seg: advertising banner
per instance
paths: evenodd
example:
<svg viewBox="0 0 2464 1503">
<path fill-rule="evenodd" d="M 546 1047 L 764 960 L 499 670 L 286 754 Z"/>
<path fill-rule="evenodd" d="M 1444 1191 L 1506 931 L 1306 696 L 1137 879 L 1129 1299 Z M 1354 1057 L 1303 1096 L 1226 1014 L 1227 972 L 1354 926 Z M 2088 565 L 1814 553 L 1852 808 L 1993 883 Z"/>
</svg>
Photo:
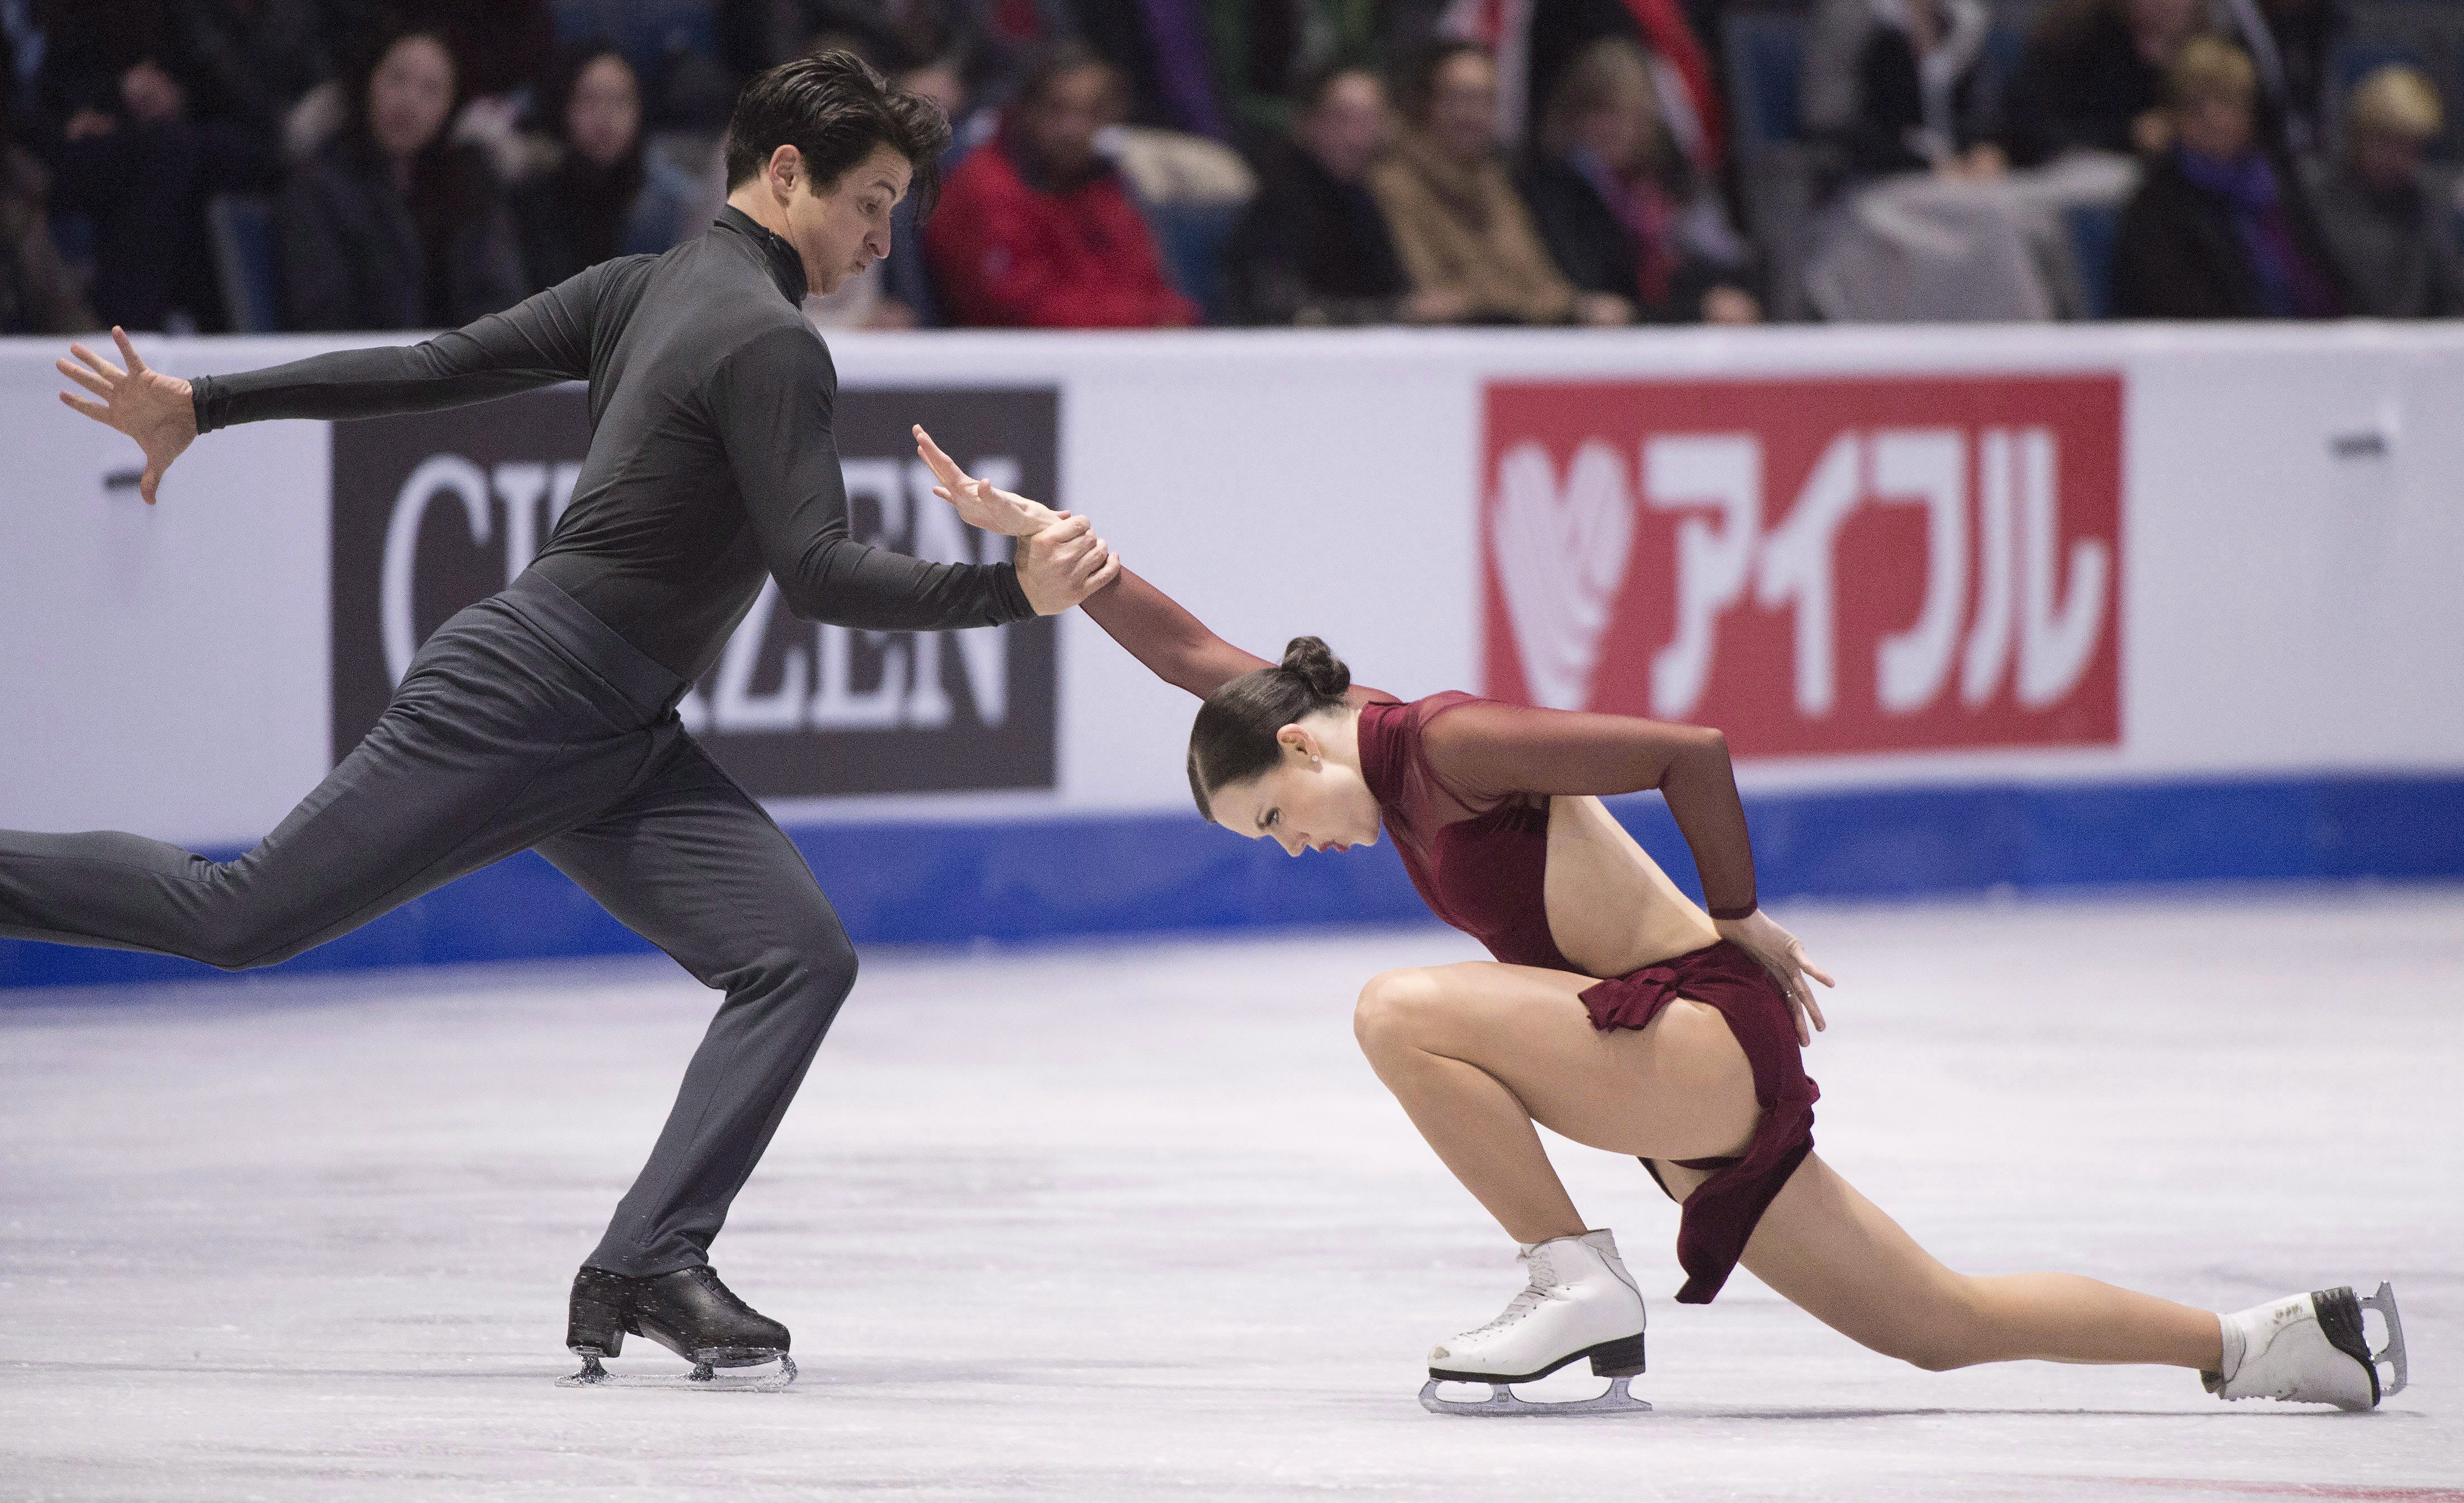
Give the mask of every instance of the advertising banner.
<svg viewBox="0 0 2464 1503">
<path fill-rule="evenodd" d="M 1230 643 L 1267 653 L 1303 632 L 1332 642 L 1364 679 L 1410 696 L 1467 688 L 1520 701 L 1717 725 L 1732 744 L 1765 895 L 1881 895 L 2147 881 L 2454 877 L 2464 872 L 2464 327 L 2344 326 L 834 334 L 836 436 L 857 540 L 933 560 L 987 562 L 1011 544 L 963 528 L 913 462 L 908 425 L 923 421 L 974 472 L 1089 517 L 1133 566 Z M 578 387 L 377 422 L 255 422 L 207 435 L 147 507 L 127 490 L 128 441 L 58 405 L 53 341 L 0 341 L 0 401 L 20 415 L 0 586 L 0 829 L 133 831 L 223 859 L 261 840 L 376 719 L 428 633 L 516 575 L 590 495 L 588 407 Z M 859 942 L 1027 939 L 1227 925 L 1381 921 L 1423 913 L 1389 847 L 1300 863 L 1203 824 L 1182 770 L 1194 702 L 1081 612 L 966 632 L 878 633 L 796 620 L 765 590 L 678 714 L 789 831 Z M 291 964 L 343 966 L 600 952 L 634 941 L 543 861 L 523 855 L 463 880 Z M 183 961 L 0 940 L 0 988 L 194 973 Z M 143 341 L 149 363 L 183 375 L 267 367 L 334 341 Z M 1682 886 L 1691 870 L 1660 799 L 1644 792 L 1615 807 Z"/>
<path fill-rule="evenodd" d="M 1490 695 L 1529 703 L 1721 725 L 1741 756 L 2010 746 L 2110 745 L 2120 741 L 2123 382 L 2118 375 L 1487 383 L 1479 523 L 1486 683 Z"/>
<path fill-rule="evenodd" d="M 877 632 L 795 620 L 767 583 L 715 665 L 678 709 L 719 763 L 759 798 L 797 798 L 863 793 L 1050 787 L 1055 784 L 1057 722 L 1054 622 L 1041 618 L 962 632 Z M 538 554 L 575 497 L 590 435 L 584 390 L 571 386 L 433 414 L 336 424 L 332 449 L 332 756 L 338 763 L 376 721 L 426 637 L 455 611 L 501 588 Z M 977 475 L 1061 504 L 1055 390 L 943 388 L 840 392 L 834 422 L 857 541 L 942 563 L 988 563 L 1009 558 L 1011 540 L 973 532 L 932 491 L 930 473 L 914 457 L 909 424 L 965 433 L 957 457 Z"/>
</svg>

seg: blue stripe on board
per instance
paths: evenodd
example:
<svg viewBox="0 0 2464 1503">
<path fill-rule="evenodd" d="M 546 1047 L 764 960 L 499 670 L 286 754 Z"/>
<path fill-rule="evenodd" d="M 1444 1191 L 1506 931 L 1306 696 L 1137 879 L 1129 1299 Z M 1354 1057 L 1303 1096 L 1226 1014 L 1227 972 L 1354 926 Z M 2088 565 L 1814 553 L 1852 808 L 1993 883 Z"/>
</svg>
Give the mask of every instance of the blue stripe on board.
<svg viewBox="0 0 2464 1503">
<path fill-rule="evenodd" d="M 1765 795 L 1748 801 L 1764 896 L 1879 897 L 2122 883 L 2464 877 L 2464 777 L 2367 777 L 1907 789 Z M 895 824 L 806 827 L 793 833 L 858 943 L 1001 941 L 1183 930 L 1396 921 L 1427 917 L 1391 849 L 1293 861 L 1266 842 L 1243 841 L 1176 813 L 972 825 Z M 648 949 L 536 855 L 499 863 L 275 969 L 296 972 L 510 959 L 637 953 Z M 218 974 L 195 962 L 123 952 L 0 941 L 0 987 L 156 982 Z M 1659 799 L 1618 800 L 1618 816 L 1691 892 L 1695 876 L 1681 837 Z"/>
</svg>

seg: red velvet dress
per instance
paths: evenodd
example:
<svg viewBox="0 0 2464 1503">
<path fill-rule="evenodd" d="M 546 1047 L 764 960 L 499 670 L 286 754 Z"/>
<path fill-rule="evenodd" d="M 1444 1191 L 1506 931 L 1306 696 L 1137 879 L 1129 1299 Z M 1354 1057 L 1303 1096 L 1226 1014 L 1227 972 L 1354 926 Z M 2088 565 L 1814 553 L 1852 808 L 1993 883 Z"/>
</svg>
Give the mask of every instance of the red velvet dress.
<svg viewBox="0 0 2464 1503">
<path fill-rule="evenodd" d="M 1557 948 L 1544 903 L 1551 793 L 1627 791 L 1615 767 L 1626 740 L 1663 728 L 1630 719 L 1619 726 L 1584 726 L 1617 718 L 1563 715 L 1445 693 L 1409 703 L 1366 702 L 1358 720 L 1361 765 L 1387 829 L 1419 893 L 1440 918 L 1480 940 L 1499 961 L 1582 974 Z M 1805 1073 L 1791 1009 L 1776 981 L 1746 952 L 1726 940 L 1589 987 L 1580 994 L 1596 1028 L 1641 1028 L 1672 1000 L 1692 1000 L 1718 1009 L 1749 1059 L 1763 1114 L 1743 1156 L 1678 1161 L 1712 1173 L 1684 1202 L 1678 1259 L 1687 1277 L 1678 1301 L 1707 1304 L 1734 1267 L 1763 1211 L 1811 1148 L 1815 1083 Z M 1745 873 L 1744 908 L 1753 906 L 1742 811 L 1715 807 L 1677 810 L 1715 902 L 1735 896 L 1736 871 Z M 1705 851 L 1705 827 L 1734 842 Z"/>
<path fill-rule="evenodd" d="M 1550 927 L 1544 899 L 1550 798 L 1661 789 L 1692 851 L 1714 916 L 1742 916 L 1755 907 L 1750 846 L 1724 743 L 1703 730 L 1627 718 L 1526 708 L 1450 692 L 1405 704 L 1374 690 L 1357 689 L 1361 769 L 1412 882 L 1437 917 L 1481 941 L 1499 961 L 1582 974 L 1560 951 Z M 1724 941 L 1591 986 L 1580 993 L 1596 1028 L 1642 1028 L 1672 1000 L 1692 1000 L 1719 1010 L 1749 1060 L 1762 1115 L 1742 1156 L 1679 1162 L 1713 1172 L 1683 1203 L 1677 1256 L 1687 1276 L 1679 1302 L 1708 1303 L 1724 1284 L 1764 1210 L 1811 1148 L 1815 1085 L 1804 1072 L 1792 1012 L 1778 983 L 1742 949 Z M 1224 643 L 1140 578 L 1125 570 L 1120 582 L 1085 604 L 1089 614 L 1156 674 L 1202 696 L 1237 675 L 1269 664 Z"/>
</svg>

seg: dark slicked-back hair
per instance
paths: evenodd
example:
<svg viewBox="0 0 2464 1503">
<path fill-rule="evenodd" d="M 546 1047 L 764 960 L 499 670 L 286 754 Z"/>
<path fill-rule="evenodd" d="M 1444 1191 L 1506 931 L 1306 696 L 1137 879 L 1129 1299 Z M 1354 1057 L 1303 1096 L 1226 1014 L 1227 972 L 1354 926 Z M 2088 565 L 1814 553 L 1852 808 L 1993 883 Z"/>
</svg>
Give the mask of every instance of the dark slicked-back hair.
<svg viewBox="0 0 2464 1503">
<path fill-rule="evenodd" d="M 930 216 L 937 198 L 939 158 L 951 140 L 950 124 L 938 105 L 925 97 L 897 90 L 869 64 L 847 51 L 825 51 L 786 61 L 754 77 L 737 96 L 724 144 L 729 191 L 759 175 L 781 144 L 795 145 L 805 162 L 813 192 L 827 191 L 881 145 L 905 156 L 913 170 L 908 196 L 919 223 Z"/>
<path fill-rule="evenodd" d="M 1279 665 L 1256 670 L 1219 686 L 1201 705 L 1193 727 L 1187 762 L 1191 791 L 1202 817 L 1219 824 L 1213 808 L 1215 794 L 1225 786 L 1267 772 L 1283 759 L 1279 730 L 1311 713 L 1343 704 L 1351 683 L 1349 670 L 1321 638 L 1310 636 L 1291 639 Z"/>
</svg>

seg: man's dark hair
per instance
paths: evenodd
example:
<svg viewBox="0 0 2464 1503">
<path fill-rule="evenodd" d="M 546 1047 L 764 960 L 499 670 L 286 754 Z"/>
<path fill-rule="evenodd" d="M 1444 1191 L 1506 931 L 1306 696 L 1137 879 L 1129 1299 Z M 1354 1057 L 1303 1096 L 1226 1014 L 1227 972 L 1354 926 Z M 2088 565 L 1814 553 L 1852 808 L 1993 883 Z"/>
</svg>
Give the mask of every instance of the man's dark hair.
<svg viewBox="0 0 2464 1503">
<path fill-rule="evenodd" d="M 952 139 L 949 122 L 937 104 L 928 99 L 895 89 L 870 65 L 846 51 L 826 51 L 792 59 L 755 77 L 737 96 L 724 144 L 729 191 L 759 175 L 781 144 L 795 145 L 806 165 L 811 191 L 828 191 L 879 146 L 888 146 L 906 158 L 913 170 L 909 194 L 918 224 L 929 217 L 937 198 L 940 157 Z"/>
</svg>

